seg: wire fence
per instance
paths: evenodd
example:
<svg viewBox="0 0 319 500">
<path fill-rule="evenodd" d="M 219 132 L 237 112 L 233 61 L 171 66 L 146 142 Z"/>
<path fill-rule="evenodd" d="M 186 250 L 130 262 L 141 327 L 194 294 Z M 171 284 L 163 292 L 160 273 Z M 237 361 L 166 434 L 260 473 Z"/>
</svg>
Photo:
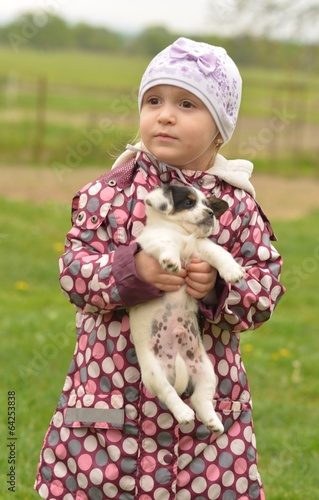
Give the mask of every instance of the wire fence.
<svg viewBox="0 0 319 500">
<path fill-rule="evenodd" d="M 127 92 L 114 89 L 88 88 L 77 86 L 51 84 L 46 77 L 40 77 L 28 82 L 22 82 L 16 75 L 12 74 L 0 82 L 0 124 L 3 131 L 0 137 L 2 164 L 38 164 L 51 166 L 56 163 L 77 165 L 106 164 L 134 138 L 138 130 L 138 117 L 136 101 L 137 88 Z M 305 82 L 288 81 L 265 85 L 259 80 L 248 79 L 245 84 L 240 115 L 235 133 L 230 143 L 221 151 L 225 156 L 245 158 L 259 164 L 266 170 L 272 171 L 285 169 L 317 174 L 319 166 L 318 156 L 319 146 L 317 138 L 319 133 L 319 96 L 316 85 Z"/>
</svg>

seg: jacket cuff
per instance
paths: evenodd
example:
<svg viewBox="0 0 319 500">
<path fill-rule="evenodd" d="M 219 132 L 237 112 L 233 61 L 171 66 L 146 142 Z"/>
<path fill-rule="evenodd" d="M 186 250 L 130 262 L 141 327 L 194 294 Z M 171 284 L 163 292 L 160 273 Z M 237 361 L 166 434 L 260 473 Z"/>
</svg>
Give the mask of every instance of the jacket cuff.
<svg viewBox="0 0 319 500">
<path fill-rule="evenodd" d="M 227 298 L 229 294 L 229 287 L 227 283 L 218 275 L 214 289 L 202 299 L 199 303 L 199 310 L 208 320 L 212 322 L 219 317 L 224 307 Z"/>
<path fill-rule="evenodd" d="M 127 307 L 131 307 L 141 303 L 143 303 L 162 296 L 163 292 L 156 287 L 139 278 L 136 269 L 134 255 L 141 249 L 137 243 L 133 243 L 127 246 L 124 245 L 119 247 L 115 252 L 113 266 L 113 274 L 119 294 L 123 302 Z"/>
</svg>

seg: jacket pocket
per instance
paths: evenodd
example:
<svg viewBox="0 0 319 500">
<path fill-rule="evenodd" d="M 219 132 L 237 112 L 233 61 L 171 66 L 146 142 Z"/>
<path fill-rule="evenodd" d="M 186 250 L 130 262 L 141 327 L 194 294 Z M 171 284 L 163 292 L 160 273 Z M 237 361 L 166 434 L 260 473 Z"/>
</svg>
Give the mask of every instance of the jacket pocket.
<svg viewBox="0 0 319 500">
<path fill-rule="evenodd" d="M 84 394 L 80 396 L 71 395 L 66 406 L 63 411 L 64 424 L 66 427 L 75 428 L 87 427 L 105 429 L 122 429 L 124 425 L 124 416 L 125 416 L 123 396 L 117 392 L 106 394 Z"/>
<path fill-rule="evenodd" d="M 215 399 L 214 402 L 215 411 L 217 412 L 221 412 L 226 415 L 233 414 L 239 414 L 243 411 L 247 410 L 247 409 L 251 410 L 251 403 L 249 402 L 236 401 L 228 399 Z"/>
<path fill-rule="evenodd" d="M 227 432 L 237 420 L 240 420 L 241 425 L 243 423 L 251 424 L 252 410 L 251 403 L 247 402 L 235 401 L 227 399 L 219 399 L 214 402 L 215 411 L 219 415 L 224 426 L 225 432 Z"/>
</svg>

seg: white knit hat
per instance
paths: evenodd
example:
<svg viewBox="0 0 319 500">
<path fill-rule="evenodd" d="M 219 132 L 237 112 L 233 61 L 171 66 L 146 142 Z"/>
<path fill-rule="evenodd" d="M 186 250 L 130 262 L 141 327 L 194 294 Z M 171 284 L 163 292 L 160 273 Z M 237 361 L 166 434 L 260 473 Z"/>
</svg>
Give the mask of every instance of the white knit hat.
<svg viewBox="0 0 319 500">
<path fill-rule="evenodd" d="M 178 86 L 196 95 L 206 106 L 213 117 L 225 143 L 229 141 L 234 131 L 240 106 L 242 81 L 238 68 L 223 48 L 184 38 L 180 38 L 171 45 L 158 54 L 149 64 L 142 78 L 139 91 L 138 102 L 140 110 L 145 92 L 152 87 L 163 84 Z"/>
</svg>

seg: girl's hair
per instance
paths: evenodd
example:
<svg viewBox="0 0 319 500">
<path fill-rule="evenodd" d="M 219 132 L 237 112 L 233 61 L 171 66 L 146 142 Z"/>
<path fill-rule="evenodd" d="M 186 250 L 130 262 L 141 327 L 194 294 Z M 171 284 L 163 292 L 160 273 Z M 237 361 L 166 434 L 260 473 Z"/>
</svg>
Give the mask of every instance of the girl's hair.
<svg viewBox="0 0 319 500">
<path fill-rule="evenodd" d="M 122 165 L 128 161 L 136 156 L 136 150 L 140 150 L 144 151 L 146 149 L 145 148 L 142 142 L 139 137 L 139 134 L 137 134 L 132 142 L 133 146 L 132 149 L 131 149 L 126 146 L 126 148 L 117 158 L 113 164 L 111 168 L 113 169 L 118 166 Z"/>
</svg>

